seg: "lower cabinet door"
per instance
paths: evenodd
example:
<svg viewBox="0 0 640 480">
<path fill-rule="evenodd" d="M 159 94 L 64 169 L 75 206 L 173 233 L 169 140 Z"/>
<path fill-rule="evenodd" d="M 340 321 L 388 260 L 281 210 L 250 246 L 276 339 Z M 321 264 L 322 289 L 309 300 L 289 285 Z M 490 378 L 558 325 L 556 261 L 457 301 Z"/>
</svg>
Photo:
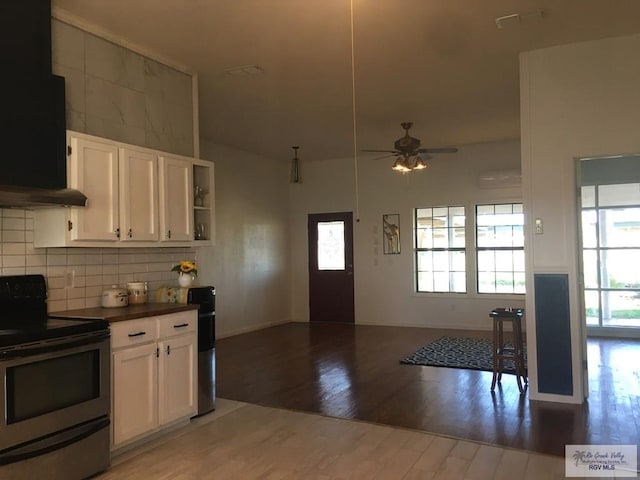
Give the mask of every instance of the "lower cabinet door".
<svg viewBox="0 0 640 480">
<path fill-rule="evenodd" d="M 195 415 L 197 410 L 197 390 L 196 341 L 195 335 L 190 334 L 169 339 L 159 342 L 160 353 L 159 370 L 159 423 L 162 425 L 178 419 Z"/>
<path fill-rule="evenodd" d="M 113 353 L 112 373 L 113 377 L 113 447 L 158 427 L 158 391 L 157 377 L 158 371 L 157 344 L 153 343 L 121 350 Z"/>
</svg>

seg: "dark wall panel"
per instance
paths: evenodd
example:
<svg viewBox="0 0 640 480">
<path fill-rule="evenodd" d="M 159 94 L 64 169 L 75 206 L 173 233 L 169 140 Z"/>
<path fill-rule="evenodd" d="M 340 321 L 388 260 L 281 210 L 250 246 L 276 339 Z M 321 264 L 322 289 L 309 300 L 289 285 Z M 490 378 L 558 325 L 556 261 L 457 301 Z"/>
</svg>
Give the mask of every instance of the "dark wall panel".
<svg viewBox="0 0 640 480">
<path fill-rule="evenodd" d="M 552 394 L 573 395 L 570 318 L 568 278 L 568 274 L 534 274 L 535 290 L 535 302 L 537 353 L 538 383 L 539 392 Z"/>
</svg>

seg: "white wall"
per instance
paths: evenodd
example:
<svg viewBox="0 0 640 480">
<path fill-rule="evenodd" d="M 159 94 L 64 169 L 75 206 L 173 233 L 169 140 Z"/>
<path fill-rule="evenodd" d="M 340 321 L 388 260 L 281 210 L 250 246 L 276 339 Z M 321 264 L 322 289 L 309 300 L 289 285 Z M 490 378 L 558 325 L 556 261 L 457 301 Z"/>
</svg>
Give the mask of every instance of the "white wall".
<svg viewBox="0 0 640 480">
<path fill-rule="evenodd" d="M 488 312 L 496 306 L 524 307 L 523 297 L 468 294 L 464 295 L 415 295 L 413 283 L 413 210 L 416 206 L 463 205 L 467 207 L 467 217 L 472 217 L 476 203 L 521 201 L 520 188 L 481 189 L 476 185 L 480 172 L 499 169 L 520 169 L 520 144 L 517 140 L 460 147 L 458 154 L 435 156 L 427 170 L 402 176 L 390 170 L 394 159 L 359 159 L 358 180 L 360 195 L 360 222 L 354 223 L 354 268 L 356 323 L 363 324 L 488 329 L 491 325 Z M 353 159 L 338 159 L 302 164 L 303 183 L 290 186 L 292 272 L 291 283 L 293 320 L 308 321 L 308 271 L 307 214 L 351 210 L 356 218 Z M 382 249 L 382 214 L 400 213 L 401 255 L 384 255 Z M 468 291 L 473 292 L 474 279 L 470 278 Z M 473 238 L 473 229 L 467 228 L 467 234 Z M 474 253 L 471 249 L 467 255 L 473 257 Z"/>
<path fill-rule="evenodd" d="M 285 163 L 218 146 L 201 139 L 202 157 L 215 162 L 215 179 L 216 246 L 197 249 L 197 256 L 200 282 L 216 286 L 216 336 L 221 337 L 261 328 L 290 320 L 289 269 L 289 253 L 288 168 Z"/>
<path fill-rule="evenodd" d="M 521 107 L 523 190 L 527 223 L 526 234 L 527 256 L 527 322 L 530 345 L 535 343 L 535 316 L 533 282 L 533 273 L 566 273 L 569 277 L 574 395 L 569 398 L 538 394 L 535 349 L 530 348 L 531 398 L 580 403 L 585 395 L 582 384 L 583 332 L 580 307 L 577 201 L 575 174 L 575 159 L 579 157 L 609 155 L 640 152 L 640 87 L 640 62 L 637 55 L 640 50 L 640 35 L 567 45 L 524 53 L 521 57 Z M 532 218 L 542 218 L 544 226 L 544 235 L 533 235 Z"/>
</svg>

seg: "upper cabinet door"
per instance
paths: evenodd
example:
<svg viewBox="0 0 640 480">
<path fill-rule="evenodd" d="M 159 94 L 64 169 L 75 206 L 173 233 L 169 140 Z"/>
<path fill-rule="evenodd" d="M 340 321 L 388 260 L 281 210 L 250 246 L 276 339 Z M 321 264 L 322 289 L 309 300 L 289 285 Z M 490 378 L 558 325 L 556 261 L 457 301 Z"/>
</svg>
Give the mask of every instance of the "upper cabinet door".
<svg viewBox="0 0 640 480">
<path fill-rule="evenodd" d="M 118 239 L 119 232 L 118 167 L 118 150 L 115 143 L 104 142 L 71 135 L 68 139 L 68 143 L 71 149 L 69 157 L 69 186 L 79 190 L 86 195 L 88 199 L 86 207 L 71 207 L 71 220 L 73 224 L 71 235 L 71 240 L 105 240 L 114 241 Z"/>
<path fill-rule="evenodd" d="M 193 224 L 193 178 L 192 163 L 179 157 L 167 156 L 159 156 L 160 193 L 160 218 L 161 240 L 169 242 L 174 241 L 194 241 Z"/>
<path fill-rule="evenodd" d="M 120 225 L 122 241 L 157 241 L 159 237 L 158 232 L 159 221 L 158 200 L 158 182 L 157 155 L 146 151 L 129 148 L 119 148 Z"/>
</svg>

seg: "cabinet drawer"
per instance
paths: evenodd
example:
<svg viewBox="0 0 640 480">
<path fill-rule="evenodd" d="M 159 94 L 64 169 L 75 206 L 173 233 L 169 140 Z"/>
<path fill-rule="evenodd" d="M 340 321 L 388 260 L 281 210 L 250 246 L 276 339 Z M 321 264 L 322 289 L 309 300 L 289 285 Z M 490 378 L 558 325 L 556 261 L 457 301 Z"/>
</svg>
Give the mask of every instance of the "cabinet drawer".
<svg viewBox="0 0 640 480">
<path fill-rule="evenodd" d="M 158 317 L 158 337 L 162 339 L 190 332 L 195 332 L 197 323 L 197 310 L 181 312 L 165 315 Z"/>
<path fill-rule="evenodd" d="M 154 317 L 150 317 L 113 323 L 110 325 L 111 333 L 111 345 L 113 349 L 140 344 L 157 340 L 156 321 Z"/>
</svg>

